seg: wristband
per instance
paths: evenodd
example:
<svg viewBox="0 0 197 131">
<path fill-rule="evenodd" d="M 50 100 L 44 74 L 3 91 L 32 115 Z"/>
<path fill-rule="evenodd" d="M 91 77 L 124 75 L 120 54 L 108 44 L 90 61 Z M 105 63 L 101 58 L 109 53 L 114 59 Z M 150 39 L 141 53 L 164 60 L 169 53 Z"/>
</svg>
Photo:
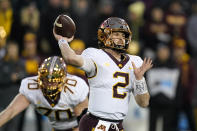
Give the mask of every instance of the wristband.
<svg viewBox="0 0 197 131">
<path fill-rule="evenodd" d="M 134 93 L 135 97 L 136 95 L 140 95 L 144 94 L 148 92 L 147 87 L 147 85 L 144 77 L 140 80 L 138 80 L 134 79 Z"/>
<path fill-rule="evenodd" d="M 58 41 L 58 45 L 61 46 L 63 44 L 69 46 L 67 41 L 63 39 L 61 39 Z"/>
</svg>

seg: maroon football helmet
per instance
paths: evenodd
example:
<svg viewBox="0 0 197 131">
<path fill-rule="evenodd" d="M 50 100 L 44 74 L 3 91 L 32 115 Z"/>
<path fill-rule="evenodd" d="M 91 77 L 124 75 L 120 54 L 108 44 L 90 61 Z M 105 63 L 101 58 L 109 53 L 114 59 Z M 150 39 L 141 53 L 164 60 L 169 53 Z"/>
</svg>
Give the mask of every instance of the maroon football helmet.
<svg viewBox="0 0 197 131">
<path fill-rule="evenodd" d="M 98 43 L 100 48 L 110 48 L 118 50 L 125 51 L 127 49 L 130 42 L 131 41 L 132 33 L 128 25 L 125 21 L 125 20 L 122 19 L 117 17 L 110 17 L 101 24 L 98 30 Z M 109 38 L 109 37 L 112 32 L 121 32 L 125 34 L 125 44 L 121 46 L 114 43 L 116 42 L 113 42 L 113 40 Z"/>
</svg>

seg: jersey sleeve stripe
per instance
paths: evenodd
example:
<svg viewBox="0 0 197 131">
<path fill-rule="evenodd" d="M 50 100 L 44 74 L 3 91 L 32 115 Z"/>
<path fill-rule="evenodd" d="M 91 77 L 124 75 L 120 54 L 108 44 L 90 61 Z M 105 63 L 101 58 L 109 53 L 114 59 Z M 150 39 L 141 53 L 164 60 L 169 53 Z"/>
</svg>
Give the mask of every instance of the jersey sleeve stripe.
<svg viewBox="0 0 197 131">
<path fill-rule="evenodd" d="M 95 69 L 95 74 L 93 76 L 89 77 L 86 78 L 91 79 L 95 77 L 96 77 L 98 69 L 97 66 L 97 64 L 93 61 L 96 68 Z"/>
</svg>

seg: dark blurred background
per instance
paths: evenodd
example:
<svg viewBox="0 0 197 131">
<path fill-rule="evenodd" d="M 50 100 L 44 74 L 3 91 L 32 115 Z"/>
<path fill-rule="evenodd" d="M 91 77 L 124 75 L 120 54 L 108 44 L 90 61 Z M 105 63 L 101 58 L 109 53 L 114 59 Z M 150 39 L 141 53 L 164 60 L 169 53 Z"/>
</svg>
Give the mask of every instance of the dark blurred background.
<svg viewBox="0 0 197 131">
<path fill-rule="evenodd" d="M 140 109 L 134 102 L 131 97 L 131 109 L 129 109 L 129 114 L 125 122 L 125 131 L 196 131 L 197 125 L 197 32 L 197 0 L 102 0 L 0 0 L 0 97 L 0 112 L 6 107 L 18 92 L 21 79 L 28 76 L 37 75 L 37 70 L 41 61 L 46 58 L 52 55 L 60 55 L 60 51 L 57 42 L 52 35 L 53 24 L 56 18 L 60 14 L 64 14 L 68 15 L 74 20 L 77 29 L 74 40 L 69 44 L 78 55 L 86 48 L 91 47 L 97 47 L 97 30 L 102 21 L 111 16 L 120 17 L 126 20 L 132 31 L 132 41 L 127 52 L 133 55 L 138 55 L 142 57 L 152 57 L 154 66 L 146 75 L 147 82 L 151 97 L 149 109 Z M 36 122 L 35 125 L 31 125 L 38 131 L 46 130 L 46 125 L 42 124 L 45 118 L 39 115 L 32 109 L 34 114 L 30 115 L 25 111 L 18 116 L 3 127 L 0 131 L 21 131 L 27 129 L 24 125 L 26 119 L 30 119 L 34 117 Z M 68 72 L 80 76 L 85 79 L 82 71 L 68 65 Z"/>
</svg>

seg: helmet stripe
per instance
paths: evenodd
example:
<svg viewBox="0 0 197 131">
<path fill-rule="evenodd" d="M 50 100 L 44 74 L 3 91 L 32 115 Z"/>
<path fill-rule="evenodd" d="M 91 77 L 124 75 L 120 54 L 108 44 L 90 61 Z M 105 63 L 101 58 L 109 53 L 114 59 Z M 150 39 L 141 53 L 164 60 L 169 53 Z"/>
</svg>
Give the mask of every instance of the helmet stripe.
<svg viewBox="0 0 197 131">
<path fill-rule="evenodd" d="M 49 75 L 51 76 L 52 75 L 55 64 L 58 57 L 56 56 L 54 57 L 53 57 L 49 71 Z"/>
</svg>

